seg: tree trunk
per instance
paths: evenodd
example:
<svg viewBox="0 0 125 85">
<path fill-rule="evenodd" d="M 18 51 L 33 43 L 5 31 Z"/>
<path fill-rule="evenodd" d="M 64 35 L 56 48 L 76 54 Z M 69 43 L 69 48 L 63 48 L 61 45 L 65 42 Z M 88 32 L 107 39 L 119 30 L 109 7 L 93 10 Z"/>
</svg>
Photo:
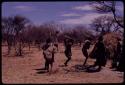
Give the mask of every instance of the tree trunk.
<svg viewBox="0 0 125 85">
<path fill-rule="evenodd" d="M 8 56 L 10 54 L 11 48 L 11 43 L 8 38 L 7 42 L 8 46 Z"/>
<path fill-rule="evenodd" d="M 21 42 L 19 42 L 19 49 L 18 53 L 19 51 L 19 56 L 22 56 L 22 49 Z"/>
<path fill-rule="evenodd" d="M 114 1 L 113 3 L 113 7 L 112 12 L 115 20 L 118 25 L 122 28 L 124 28 L 124 25 L 121 24 L 117 19 L 117 17 L 115 11 L 116 13 L 115 6 L 116 5 Z"/>
</svg>

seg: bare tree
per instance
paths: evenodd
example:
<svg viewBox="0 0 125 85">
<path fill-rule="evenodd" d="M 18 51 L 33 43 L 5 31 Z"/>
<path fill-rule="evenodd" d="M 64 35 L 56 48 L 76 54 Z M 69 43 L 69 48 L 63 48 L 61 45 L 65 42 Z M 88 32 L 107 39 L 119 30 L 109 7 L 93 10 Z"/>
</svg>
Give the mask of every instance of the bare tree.
<svg viewBox="0 0 125 85">
<path fill-rule="evenodd" d="M 119 30 L 118 29 L 118 24 L 117 26 L 117 30 L 116 27 L 116 23 L 115 23 L 113 18 L 110 16 L 102 16 L 95 18 L 91 24 L 90 24 L 93 29 L 101 34 L 109 33 L 110 32 Z"/>
<path fill-rule="evenodd" d="M 98 1 L 98 2 L 95 2 L 95 5 L 94 6 L 97 11 L 102 13 L 103 12 L 103 13 L 108 13 L 108 12 L 111 12 L 113 15 L 115 21 L 120 27 L 124 29 L 124 15 L 123 16 L 119 16 L 117 15 L 117 11 L 116 11 L 116 3 L 117 3 L 117 1 Z M 121 61 L 119 62 L 120 63 L 119 65 L 121 65 L 118 67 L 123 68 L 122 71 L 125 71 L 123 70 L 124 69 L 124 61 L 122 61 L 123 58 L 125 57 L 121 56 Z M 120 29 L 116 27 L 116 29 Z M 124 75 L 125 75 L 125 72 L 124 72 Z M 124 47 L 123 50 L 124 50 Z M 125 77 L 125 76 L 124 77 Z"/>
<path fill-rule="evenodd" d="M 34 40 L 34 30 L 33 30 L 34 26 L 33 25 L 28 25 L 28 26 L 26 26 L 26 28 L 23 30 L 23 41 L 24 41 L 24 44 L 26 43 L 26 44 L 28 44 L 29 50 L 30 52 L 31 44 L 33 43 Z M 24 45 L 25 46 L 25 45 Z"/>
<path fill-rule="evenodd" d="M 7 41 L 8 49 L 8 54 L 10 54 L 11 49 L 13 41 L 14 41 L 14 32 L 13 19 L 12 17 L 7 17 L 9 18 L 4 17 L 2 20 L 2 32 L 3 36 L 2 34 L 2 39 L 6 39 L 4 40 Z"/>
<path fill-rule="evenodd" d="M 26 24 L 30 21 L 26 18 L 22 16 L 18 15 L 16 15 L 15 17 L 14 15 L 13 23 L 15 31 L 16 36 L 16 40 L 18 43 L 17 51 L 17 55 L 20 56 L 22 55 L 22 40 L 23 40 L 21 36 L 23 36 L 21 34 L 23 33 L 23 29 L 25 29 Z"/>
<path fill-rule="evenodd" d="M 2 30 L 4 30 L 2 32 L 6 34 L 7 34 L 7 38 L 8 48 L 8 52 L 9 54 L 11 49 L 13 42 L 15 47 L 16 41 L 18 45 L 19 44 L 17 48 L 18 49 L 17 52 L 18 50 L 17 55 L 21 56 L 22 54 L 21 44 L 22 40 L 21 35 L 23 31 L 23 29 L 24 29 L 26 24 L 28 23 L 28 19 L 24 17 L 17 15 L 16 16 L 12 16 L 3 18 L 2 21 L 2 28 L 3 26 Z"/>
<path fill-rule="evenodd" d="M 122 28 L 124 28 L 124 23 L 123 20 L 124 22 L 123 18 L 124 20 L 123 16 L 121 16 L 119 17 L 116 12 L 117 12 L 116 9 L 116 3 L 118 2 L 114 1 L 97 1 L 95 2 L 94 2 L 93 6 L 95 10 L 96 10 L 101 13 L 106 13 L 111 12 L 113 15 L 114 19 L 118 25 Z"/>
<path fill-rule="evenodd" d="M 72 28 L 70 28 L 67 30 L 68 29 L 63 30 L 63 34 L 62 32 L 60 36 L 59 35 L 59 39 L 60 39 L 63 40 L 65 35 L 67 35 L 73 39 L 75 41 L 73 42 L 77 44 L 78 43 L 82 44 L 81 43 L 86 39 L 89 38 L 93 38 L 94 36 L 90 30 L 88 30 L 85 26 L 81 26 L 79 25 Z M 61 40 L 59 40 L 59 41 L 60 41 Z"/>
</svg>

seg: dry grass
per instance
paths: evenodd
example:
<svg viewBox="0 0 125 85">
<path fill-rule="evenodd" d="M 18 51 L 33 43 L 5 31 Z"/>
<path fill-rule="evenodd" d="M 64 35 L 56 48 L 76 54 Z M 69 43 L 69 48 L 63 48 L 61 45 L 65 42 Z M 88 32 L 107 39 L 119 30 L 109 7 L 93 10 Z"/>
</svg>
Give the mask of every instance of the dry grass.
<svg viewBox="0 0 125 85">
<path fill-rule="evenodd" d="M 105 67 L 99 72 L 92 73 L 84 72 L 79 72 L 74 70 L 76 69 L 72 66 L 78 65 L 82 65 L 84 60 L 84 56 L 82 55 L 81 48 L 76 47 L 72 48 L 72 52 L 73 54 L 72 59 L 69 63 L 69 66 L 67 67 L 61 67 L 63 64 L 66 58 L 63 52 L 64 51 L 64 47 L 61 45 L 59 45 L 59 51 L 55 56 L 55 61 L 53 71 L 51 75 L 49 73 L 45 73 L 37 69 L 44 67 L 44 61 L 45 63 L 42 53 L 42 51 L 40 51 L 36 48 L 32 48 L 31 51 L 28 51 L 28 48 L 23 49 L 28 53 L 24 53 L 26 54 L 21 57 L 15 56 L 13 54 L 9 56 L 6 55 L 7 49 L 6 45 L 2 47 L 2 82 L 7 84 L 8 83 L 24 83 L 22 84 L 27 83 L 121 83 L 123 80 L 123 74 L 122 72 L 112 71 L 113 70 L 109 69 L 110 63 L 110 61 L 108 61 L 106 67 Z M 93 59 L 89 59 L 87 63 L 89 64 L 93 64 L 95 60 Z M 91 51 L 91 50 L 92 49 L 88 50 Z"/>
</svg>

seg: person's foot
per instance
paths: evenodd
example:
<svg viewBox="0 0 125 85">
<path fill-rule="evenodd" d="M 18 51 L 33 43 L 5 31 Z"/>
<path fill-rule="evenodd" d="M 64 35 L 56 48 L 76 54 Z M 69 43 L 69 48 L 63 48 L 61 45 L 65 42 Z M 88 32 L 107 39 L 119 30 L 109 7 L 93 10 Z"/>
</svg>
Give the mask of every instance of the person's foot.
<svg viewBox="0 0 125 85">
<path fill-rule="evenodd" d="M 88 68 L 88 66 L 83 64 L 82 68 L 83 67 L 84 68 Z"/>
<path fill-rule="evenodd" d="M 96 67 L 98 65 L 94 64 L 92 65 L 89 66 L 91 67 Z"/>
<path fill-rule="evenodd" d="M 110 69 L 114 69 L 116 67 L 111 66 Z"/>
<path fill-rule="evenodd" d="M 102 68 L 98 68 L 97 71 L 97 72 L 101 71 Z"/>
<path fill-rule="evenodd" d="M 69 66 L 65 63 L 64 64 L 65 66 Z"/>
<path fill-rule="evenodd" d="M 67 64 L 64 66 L 69 66 Z"/>
</svg>

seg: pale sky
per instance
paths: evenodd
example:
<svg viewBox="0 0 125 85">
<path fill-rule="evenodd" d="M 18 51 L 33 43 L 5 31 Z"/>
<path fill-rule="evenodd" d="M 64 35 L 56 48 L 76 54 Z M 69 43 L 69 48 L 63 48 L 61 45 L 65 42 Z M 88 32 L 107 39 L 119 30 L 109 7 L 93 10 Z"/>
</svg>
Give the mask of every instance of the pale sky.
<svg viewBox="0 0 125 85">
<path fill-rule="evenodd" d="M 21 15 L 26 17 L 31 20 L 34 24 L 39 25 L 43 23 L 53 21 L 57 23 L 68 25 L 89 25 L 92 21 L 95 18 L 99 16 L 106 15 L 112 15 L 110 14 L 100 14 L 95 11 L 91 6 L 89 1 L 79 1 L 75 2 L 75 1 L 70 2 L 64 1 L 57 1 L 55 2 L 3 2 L 2 5 L 2 17 L 12 16 L 17 15 Z M 119 15 L 123 15 L 123 2 L 118 1 L 117 4 L 116 8 Z"/>
</svg>

